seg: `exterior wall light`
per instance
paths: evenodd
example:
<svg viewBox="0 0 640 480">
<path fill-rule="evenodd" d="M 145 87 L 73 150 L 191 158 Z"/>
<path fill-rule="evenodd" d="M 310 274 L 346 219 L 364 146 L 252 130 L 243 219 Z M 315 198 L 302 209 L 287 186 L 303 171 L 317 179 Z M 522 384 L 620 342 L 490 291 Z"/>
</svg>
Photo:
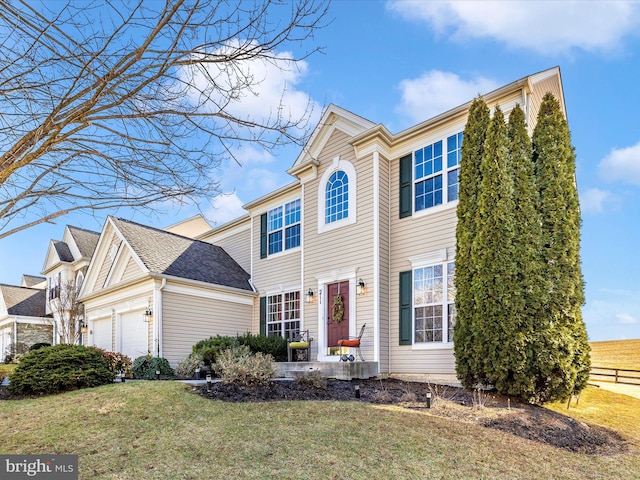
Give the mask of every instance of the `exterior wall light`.
<svg viewBox="0 0 640 480">
<path fill-rule="evenodd" d="M 313 303 L 314 301 L 315 296 L 314 295 L 314 291 L 311 289 L 310 288 L 305 296 L 305 302 L 308 303 Z"/>
<path fill-rule="evenodd" d="M 366 284 L 362 278 L 361 277 L 358 281 L 358 283 L 356 286 L 356 294 L 360 296 L 366 294 Z"/>
<path fill-rule="evenodd" d="M 151 303 L 149 300 L 148 306 L 144 313 L 143 314 L 143 321 L 147 323 L 149 323 L 151 320 L 153 316 L 153 312 L 151 307 Z"/>
</svg>

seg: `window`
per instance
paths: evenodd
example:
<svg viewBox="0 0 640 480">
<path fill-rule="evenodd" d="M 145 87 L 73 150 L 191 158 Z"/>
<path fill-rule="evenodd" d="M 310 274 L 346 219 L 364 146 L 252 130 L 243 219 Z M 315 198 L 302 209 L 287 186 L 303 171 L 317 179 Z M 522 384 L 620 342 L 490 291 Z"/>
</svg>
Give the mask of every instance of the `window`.
<svg viewBox="0 0 640 480">
<path fill-rule="evenodd" d="M 266 245 L 269 256 L 271 255 L 300 246 L 301 238 L 300 224 L 301 220 L 301 205 L 299 199 L 268 211 L 266 215 L 266 225 L 260 227 L 266 229 Z"/>
<path fill-rule="evenodd" d="M 446 138 L 446 153 L 443 149 L 443 141 L 439 140 L 413 152 L 414 197 L 414 208 L 416 212 L 454 201 L 458 199 L 459 171 L 463 133 L 461 132 Z"/>
<path fill-rule="evenodd" d="M 348 176 L 343 170 L 338 170 L 332 174 L 326 184 L 325 203 L 325 223 L 331 223 L 342 219 L 348 217 L 349 213 L 349 191 Z"/>
<path fill-rule="evenodd" d="M 455 266 L 452 262 L 415 269 L 413 273 L 414 332 L 414 343 L 452 342 L 456 315 L 455 308 L 455 291 L 454 284 Z"/>
<path fill-rule="evenodd" d="M 299 331 L 300 327 L 300 291 L 286 293 L 267 296 L 266 307 L 267 311 L 266 320 L 266 332 L 268 336 L 279 336 L 285 338 L 291 338 L 293 333 Z"/>
</svg>

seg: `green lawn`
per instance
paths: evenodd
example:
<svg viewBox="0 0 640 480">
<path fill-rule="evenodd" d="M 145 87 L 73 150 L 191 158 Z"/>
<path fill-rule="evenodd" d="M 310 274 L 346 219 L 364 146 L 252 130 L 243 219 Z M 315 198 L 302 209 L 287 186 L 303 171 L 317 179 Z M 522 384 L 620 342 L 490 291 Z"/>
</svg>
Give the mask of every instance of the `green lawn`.
<svg viewBox="0 0 640 480">
<path fill-rule="evenodd" d="M 587 389 L 578 406 L 568 413 L 592 422 L 617 427 L 627 438 L 634 438 L 629 453 L 608 457 L 579 455 L 521 439 L 507 434 L 454 420 L 396 408 L 346 402 L 290 402 L 235 404 L 207 400 L 191 393 L 181 384 L 173 382 L 131 382 L 37 399 L 0 402 L 0 435 L 3 453 L 33 454 L 38 453 L 78 454 L 81 479 L 307 479 L 393 479 L 397 478 L 480 479 L 578 479 L 637 478 L 640 474 L 640 447 L 637 421 L 629 421 L 623 416 L 640 410 L 640 400 L 626 398 L 621 420 L 617 420 L 618 394 Z"/>
</svg>

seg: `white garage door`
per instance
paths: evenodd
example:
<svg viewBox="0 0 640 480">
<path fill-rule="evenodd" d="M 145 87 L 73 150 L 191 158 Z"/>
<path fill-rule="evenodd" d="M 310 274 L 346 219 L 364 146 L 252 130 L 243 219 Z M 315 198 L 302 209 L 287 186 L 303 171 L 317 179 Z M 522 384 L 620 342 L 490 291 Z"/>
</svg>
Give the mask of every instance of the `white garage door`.
<svg viewBox="0 0 640 480">
<path fill-rule="evenodd" d="M 148 343 L 148 333 L 149 323 L 143 321 L 143 311 L 131 313 L 122 314 L 120 325 L 120 352 L 130 357 L 132 361 L 139 356 L 145 355 L 149 352 Z"/>
<path fill-rule="evenodd" d="M 112 351 L 112 342 L 111 319 L 110 318 L 106 319 L 93 321 L 93 339 L 92 344 L 100 348 L 104 349 L 108 351 Z"/>
</svg>

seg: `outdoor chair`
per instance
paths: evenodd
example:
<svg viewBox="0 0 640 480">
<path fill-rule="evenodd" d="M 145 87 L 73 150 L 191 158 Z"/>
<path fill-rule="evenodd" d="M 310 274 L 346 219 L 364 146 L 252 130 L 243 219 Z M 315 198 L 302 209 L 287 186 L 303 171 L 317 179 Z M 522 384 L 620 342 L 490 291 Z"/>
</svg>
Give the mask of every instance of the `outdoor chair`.
<svg viewBox="0 0 640 480">
<path fill-rule="evenodd" d="M 342 347 L 355 348 L 357 353 L 362 361 L 365 362 L 360 349 L 361 345 L 361 339 L 366 326 L 366 324 L 363 324 L 357 337 L 343 337 L 338 340 L 338 346 Z M 355 358 L 353 354 L 341 354 L 340 360 L 345 362 L 348 361 L 355 362 Z"/>
<path fill-rule="evenodd" d="M 309 330 L 295 332 L 287 341 L 287 346 L 288 362 L 297 361 L 310 361 L 310 353 L 311 343 L 313 339 L 309 337 Z M 293 354 L 295 351 L 295 360 Z"/>
</svg>

